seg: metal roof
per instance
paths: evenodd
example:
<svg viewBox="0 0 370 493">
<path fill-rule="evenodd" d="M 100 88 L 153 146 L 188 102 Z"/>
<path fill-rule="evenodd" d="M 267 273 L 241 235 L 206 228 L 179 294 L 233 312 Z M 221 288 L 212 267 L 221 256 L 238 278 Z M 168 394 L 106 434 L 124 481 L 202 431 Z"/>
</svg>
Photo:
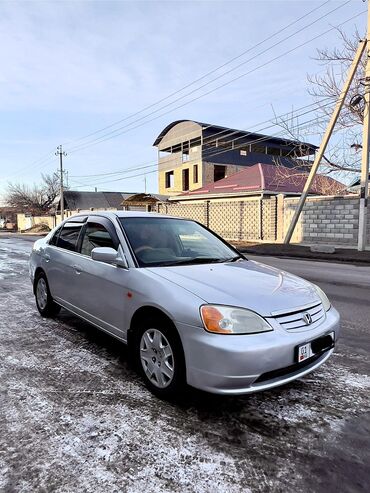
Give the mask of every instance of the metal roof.
<svg viewBox="0 0 370 493">
<path fill-rule="evenodd" d="M 123 200 L 134 194 L 135 193 L 119 192 L 101 192 L 79 191 L 68 190 L 64 192 L 64 201 L 65 209 L 74 210 L 80 209 L 101 208 L 120 208 Z M 59 196 L 57 200 L 59 204 Z"/>
<path fill-rule="evenodd" d="M 361 183 L 361 177 L 358 177 L 353 180 L 353 182 L 348 186 L 350 187 L 359 186 Z M 370 172 L 369 174 L 369 182 L 370 180 Z"/>
<path fill-rule="evenodd" d="M 257 133 L 241 130 L 231 128 L 222 126 L 209 124 L 192 120 L 178 120 L 171 123 L 164 128 L 158 136 L 154 142 L 153 146 L 158 146 L 163 138 L 172 128 L 181 123 L 187 122 L 196 124 L 200 126 L 202 131 L 206 130 L 210 132 L 218 133 L 225 132 L 229 132 L 233 133 L 237 137 L 244 136 L 253 139 L 265 138 L 269 140 L 267 141 L 279 143 L 281 145 L 303 145 L 308 147 L 313 151 L 317 150 L 317 146 L 304 142 L 291 140 Z"/>
<path fill-rule="evenodd" d="M 206 185 L 201 188 L 187 192 L 175 197 L 171 197 L 171 201 L 176 200 L 196 198 L 200 196 L 224 196 L 232 194 L 260 193 L 264 192 L 279 193 L 287 193 L 300 194 L 302 191 L 307 179 L 308 173 L 298 170 L 275 165 L 259 163 L 223 179 Z M 343 193 L 347 187 L 344 184 L 327 176 L 317 175 L 310 190 L 310 194 L 323 195 L 332 195 L 339 192 Z"/>
</svg>

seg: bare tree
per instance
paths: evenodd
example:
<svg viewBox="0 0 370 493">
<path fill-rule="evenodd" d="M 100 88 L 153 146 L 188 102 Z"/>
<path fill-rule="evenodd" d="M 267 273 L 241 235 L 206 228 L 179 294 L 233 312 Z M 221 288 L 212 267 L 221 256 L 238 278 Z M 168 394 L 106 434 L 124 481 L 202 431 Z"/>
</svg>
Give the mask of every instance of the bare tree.
<svg viewBox="0 0 370 493">
<path fill-rule="evenodd" d="M 59 193 L 60 181 L 57 172 L 50 175 L 42 175 L 42 182 L 38 185 L 34 185 L 31 187 L 25 184 L 19 184 L 9 183 L 6 195 L 6 201 L 8 205 L 29 213 L 35 215 L 50 212 L 54 202 Z"/>
<path fill-rule="evenodd" d="M 334 103 L 338 100 L 350 66 L 355 56 L 360 40 L 364 39 L 356 29 L 353 35 L 347 35 L 342 29 L 337 28 L 340 46 L 333 49 L 318 49 L 316 59 L 320 64 L 326 67 L 324 74 L 308 75 L 308 81 L 310 85 L 308 92 L 319 103 L 321 115 L 331 116 L 332 108 L 327 103 L 331 101 Z M 363 120 L 363 107 L 361 103 L 363 100 L 364 88 L 363 83 L 365 75 L 365 57 L 362 57 L 354 79 L 344 102 L 344 105 L 337 123 L 337 129 L 353 128 L 362 124 Z M 325 99 L 325 105 L 321 104 Z"/>
<path fill-rule="evenodd" d="M 272 183 L 284 193 L 284 187 L 288 186 L 290 189 L 292 185 L 298 190 L 302 190 L 307 180 L 308 174 L 307 163 L 299 159 L 294 159 L 294 165 L 290 168 L 286 167 L 281 161 L 281 158 L 278 157 L 274 159 L 275 165 L 275 173 L 273 176 Z M 310 190 L 309 192 L 316 195 L 339 195 L 344 194 L 347 186 L 337 180 L 326 175 L 329 173 L 323 173 L 321 174 L 316 174 Z"/>
<path fill-rule="evenodd" d="M 308 92 L 314 99 L 317 104 L 314 118 L 305 123 L 300 122 L 293 110 L 289 118 L 282 119 L 275 116 L 275 123 L 283 129 L 290 139 L 296 140 L 298 144 L 308 140 L 310 136 L 316 135 L 321 139 L 333 110 L 334 105 L 339 98 L 350 66 L 357 50 L 359 42 L 362 38 L 357 29 L 352 35 L 348 35 L 342 29 L 337 28 L 339 42 L 338 47 L 331 49 L 325 48 L 317 50 L 317 54 L 315 58 L 319 64 L 325 67 L 325 72 L 307 76 L 309 84 Z M 336 179 L 346 181 L 360 170 L 364 91 L 363 81 L 365 76 L 365 56 L 361 61 L 345 101 L 334 131 L 335 135 L 331 140 L 326 151 L 326 155 L 320 166 L 320 172 L 327 175 L 333 173 Z M 290 156 L 296 160 L 296 167 L 300 169 L 304 166 L 308 170 L 312 163 L 308 160 L 296 159 L 296 156 Z"/>
</svg>

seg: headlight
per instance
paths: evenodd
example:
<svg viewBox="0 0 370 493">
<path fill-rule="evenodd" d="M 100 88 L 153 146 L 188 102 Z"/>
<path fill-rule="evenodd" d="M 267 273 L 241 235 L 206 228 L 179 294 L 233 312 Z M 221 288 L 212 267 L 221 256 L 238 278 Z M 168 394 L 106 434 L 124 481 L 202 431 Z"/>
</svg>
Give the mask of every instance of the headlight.
<svg viewBox="0 0 370 493">
<path fill-rule="evenodd" d="M 327 296 L 324 292 L 319 286 L 315 285 L 314 286 L 322 302 L 325 311 L 327 311 L 331 308 L 331 304 Z"/>
<path fill-rule="evenodd" d="M 245 309 L 219 305 L 203 305 L 201 308 L 201 316 L 206 330 L 213 333 L 226 334 L 249 334 L 265 332 L 274 330 L 262 317 L 253 312 Z"/>
</svg>

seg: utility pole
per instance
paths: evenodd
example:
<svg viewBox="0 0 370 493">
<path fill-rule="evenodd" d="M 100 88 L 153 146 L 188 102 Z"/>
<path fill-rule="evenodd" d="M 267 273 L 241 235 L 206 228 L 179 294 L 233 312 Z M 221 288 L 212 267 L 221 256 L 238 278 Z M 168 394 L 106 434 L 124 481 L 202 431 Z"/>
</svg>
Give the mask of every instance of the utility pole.
<svg viewBox="0 0 370 493">
<path fill-rule="evenodd" d="M 364 84 L 365 88 L 364 93 L 364 99 L 365 103 L 364 108 L 363 134 L 362 145 L 361 183 L 360 188 L 359 220 L 358 243 L 358 250 L 361 251 L 365 250 L 366 246 L 367 224 L 367 214 L 369 178 L 370 126 L 370 2 L 368 2 L 368 9 L 366 47 L 366 60 L 365 79 Z"/>
<path fill-rule="evenodd" d="M 144 177 L 144 192 L 146 195 L 146 174 Z"/>
<path fill-rule="evenodd" d="M 60 201 L 61 221 L 65 220 L 64 219 L 64 181 L 63 172 L 64 174 L 63 167 L 63 156 L 64 156 L 68 155 L 63 151 L 62 146 L 63 145 L 58 145 L 56 153 L 55 151 L 55 155 L 59 155 L 60 161 Z"/>
<path fill-rule="evenodd" d="M 356 54 L 352 62 L 347 78 L 328 125 L 319 148 L 316 154 L 314 162 L 312 166 L 298 204 L 287 232 L 284 243 L 289 243 L 291 239 L 300 215 L 305 203 L 306 198 L 308 194 L 324 154 L 343 105 L 352 81 L 357 69 L 362 56 L 367 45 L 370 47 L 370 43 L 366 40 L 364 41 L 360 41 Z M 366 153 L 367 165 L 369 160 L 368 151 L 368 146 L 363 145 L 363 157 L 365 151 Z M 369 126 L 367 123 L 367 144 L 369 143 Z M 367 114 L 367 118 L 369 118 L 369 104 L 365 110 Z M 370 72 L 369 59 L 367 64 L 370 77 Z M 368 99 L 370 96 L 368 92 Z M 364 132 L 365 130 L 365 123 L 364 125 Z"/>
<path fill-rule="evenodd" d="M 65 177 L 66 183 L 67 190 L 69 187 L 69 177 L 68 170 L 64 170 Z"/>
</svg>

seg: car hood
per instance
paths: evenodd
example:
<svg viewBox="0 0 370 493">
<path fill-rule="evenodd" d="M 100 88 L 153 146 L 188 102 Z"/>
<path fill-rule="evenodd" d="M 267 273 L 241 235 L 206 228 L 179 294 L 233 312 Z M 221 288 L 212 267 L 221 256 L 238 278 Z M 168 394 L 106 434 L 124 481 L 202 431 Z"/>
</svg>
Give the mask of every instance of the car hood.
<svg viewBox="0 0 370 493">
<path fill-rule="evenodd" d="M 149 270 L 159 276 L 182 287 L 211 304 L 221 304 L 244 307 L 267 317 L 278 311 L 292 311 L 297 308 L 313 303 L 321 301 L 314 286 L 310 283 L 296 276 L 269 266 L 252 261 L 244 260 L 232 263 L 162 267 L 150 268 Z"/>
</svg>

